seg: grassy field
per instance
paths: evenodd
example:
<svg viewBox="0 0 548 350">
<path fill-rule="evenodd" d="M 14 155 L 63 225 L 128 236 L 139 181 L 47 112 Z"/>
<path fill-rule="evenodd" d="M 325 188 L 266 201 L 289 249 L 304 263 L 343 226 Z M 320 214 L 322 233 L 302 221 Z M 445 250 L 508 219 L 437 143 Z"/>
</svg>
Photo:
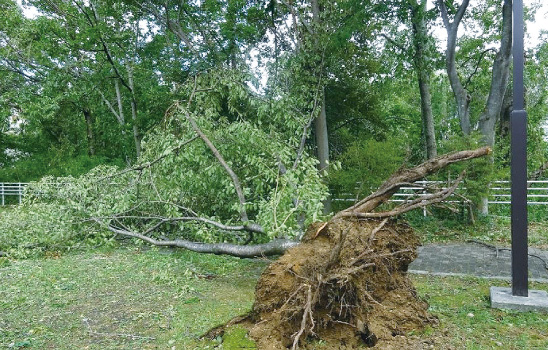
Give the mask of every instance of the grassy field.
<svg viewBox="0 0 548 350">
<path fill-rule="evenodd" d="M 40 349 L 228 349 L 220 345 L 221 340 L 203 342 L 198 339 L 207 330 L 249 310 L 252 304 L 255 281 L 268 262 L 163 250 L 118 249 L 68 253 L 63 255 L 49 254 L 45 258 L 14 261 L 0 257 L 0 348 L 17 349 L 27 348 Z M 411 335 L 425 339 L 435 337 L 450 348 L 459 349 L 548 349 L 548 314 L 520 313 L 489 309 L 488 288 L 493 285 L 505 286 L 506 282 L 497 282 L 468 278 L 445 278 L 422 276 L 413 276 L 414 281 L 421 297 L 430 303 L 431 312 L 439 318 L 440 323 L 437 327 Z M 548 290 L 548 285 L 536 284 L 533 288 Z"/>
</svg>

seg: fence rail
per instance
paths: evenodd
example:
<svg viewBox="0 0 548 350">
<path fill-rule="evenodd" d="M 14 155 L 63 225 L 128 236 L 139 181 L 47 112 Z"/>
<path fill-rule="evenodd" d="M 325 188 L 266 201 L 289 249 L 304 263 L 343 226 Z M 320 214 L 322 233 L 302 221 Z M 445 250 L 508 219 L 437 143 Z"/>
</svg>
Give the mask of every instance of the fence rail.
<svg viewBox="0 0 548 350">
<path fill-rule="evenodd" d="M 391 197 L 390 202 L 404 202 L 425 196 L 429 193 L 424 188 L 432 187 L 436 187 L 440 189 L 445 189 L 450 185 L 446 182 L 442 181 L 416 181 L 417 186 L 408 186 L 402 187 Z M 548 205 L 548 180 L 532 180 L 528 182 L 528 191 L 527 193 L 528 205 Z M 510 181 L 492 181 L 490 189 L 490 193 L 488 197 L 488 204 L 511 204 L 511 192 Z M 356 200 L 350 193 L 334 199 L 335 201 L 352 202 Z M 453 195 L 448 200 L 449 202 L 458 203 L 465 201 Z M 459 186 L 456 191 L 457 194 L 466 189 L 465 187 Z"/>
<path fill-rule="evenodd" d="M 21 204 L 22 198 L 24 195 L 24 191 L 28 183 L 0 183 L 0 200 L 2 206 L 6 205 L 6 196 L 18 196 L 18 203 Z"/>
</svg>

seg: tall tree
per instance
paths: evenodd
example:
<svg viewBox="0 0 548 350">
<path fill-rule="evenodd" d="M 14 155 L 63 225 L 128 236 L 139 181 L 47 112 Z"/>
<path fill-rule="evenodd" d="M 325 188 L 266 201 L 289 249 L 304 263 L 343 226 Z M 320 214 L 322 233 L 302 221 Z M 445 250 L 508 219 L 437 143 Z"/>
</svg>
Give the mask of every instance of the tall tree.
<svg viewBox="0 0 548 350">
<path fill-rule="evenodd" d="M 504 0 L 502 11 L 502 25 L 501 32 L 500 47 L 496 54 L 492 68 L 492 74 L 490 90 L 486 105 L 479 119 L 478 128 L 482 135 L 486 145 L 493 147 L 495 143 L 495 126 L 500 117 L 510 74 L 510 67 L 512 52 L 512 0 Z"/>
<path fill-rule="evenodd" d="M 448 77 L 456 100 L 457 112 L 459 118 L 461 130 L 464 135 L 470 135 L 471 131 L 470 112 L 470 97 L 467 91 L 464 87 L 459 76 L 457 69 L 456 50 L 458 39 L 458 30 L 467 8 L 469 4 L 469 0 L 463 0 L 456 10 L 451 21 L 449 12 L 444 0 L 438 0 L 437 4 L 440 10 L 443 21 L 447 34 L 447 42 L 445 58 Z"/>
<path fill-rule="evenodd" d="M 435 62 L 438 56 L 429 27 L 433 18 L 432 10 L 427 11 L 427 0 L 397 0 L 389 2 L 390 6 L 383 10 L 387 20 L 381 28 L 382 38 L 386 39 L 388 47 L 398 49 L 397 59 L 402 60 L 411 66 L 416 79 L 420 98 L 420 103 L 422 134 L 422 140 L 427 160 L 437 156 L 437 145 L 430 83 L 432 72 L 435 68 Z M 400 77 L 406 73 L 403 69 L 398 71 Z"/>
<path fill-rule="evenodd" d="M 325 100 L 325 89 L 322 87 L 320 102 L 319 114 L 314 121 L 315 136 L 317 151 L 317 155 L 319 162 L 318 167 L 320 171 L 326 171 L 329 160 L 329 143 L 327 123 Z M 311 0 L 311 5 L 314 30 L 318 33 L 321 29 L 322 24 L 320 11 L 321 12 L 319 0 Z M 319 54 L 322 55 L 322 49 L 320 45 L 320 39 L 318 34 L 314 41 L 314 45 L 318 51 Z M 328 206 L 327 210 L 330 211 Z M 329 206 L 330 204 L 326 203 Z"/>
<path fill-rule="evenodd" d="M 500 32 L 500 47 L 496 54 L 493 62 L 489 92 L 485 105 L 478 122 L 478 130 L 481 134 L 483 142 L 493 148 L 495 141 L 495 125 L 500 118 L 510 73 L 510 66 L 512 50 L 512 0 L 504 0 L 502 7 L 502 22 Z M 470 103 L 471 97 L 461 80 L 457 70 L 456 59 L 457 36 L 460 23 L 465 14 L 469 4 L 469 0 L 464 0 L 454 11 L 453 21 L 450 20 L 450 11 L 444 0 L 438 0 L 438 5 L 448 36 L 446 55 L 447 71 L 457 105 L 457 109 L 463 134 L 469 135 L 471 131 L 470 114 Z M 485 195 L 479 203 L 479 211 L 484 214 L 488 214 L 488 201 Z M 483 54 L 479 59 L 483 59 Z"/>
<path fill-rule="evenodd" d="M 433 115 L 432 108 L 432 99 L 430 91 L 430 74 L 431 68 L 429 67 L 427 53 L 429 40 L 428 29 L 426 24 L 427 20 L 427 15 L 426 8 L 427 0 L 422 0 L 418 3 L 417 0 L 410 0 L 410 5 L 413 39 L 413 43 L 415 51 L 413 57 L 414 67 L 416 72 L 421 99 L 421 112 L 424 138 L 425 142 L 426 154 L 427 159 L 431 159 L 437 156 L 437 148 Z"/>
</svg>

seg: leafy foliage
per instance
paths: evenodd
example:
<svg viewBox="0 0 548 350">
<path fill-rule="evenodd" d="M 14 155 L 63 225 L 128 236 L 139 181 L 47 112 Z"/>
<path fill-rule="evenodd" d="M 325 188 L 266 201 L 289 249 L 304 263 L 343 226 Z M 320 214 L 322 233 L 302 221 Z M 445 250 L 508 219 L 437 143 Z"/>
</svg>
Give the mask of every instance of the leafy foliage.
<svg viewBox="0 0 548 350">
<path fill-rule="evenodd" d="M 15 236 L 25 230 L 32 231 L 31 237 L 47 231 L 43 241 L 37 240 L 34 244 L 44 250 L 64 241 L 67 246 L 84 239 L 93 243 L 110 242 L 111 236 L 101 231 L 94 219 L 103 223 L 144 233 L 153 218 L 167 218 L 154 237 L 183 238 L 205 242 L 234 241 L 242 239 L 241 235 L 214 229 L 199 221 L 170 219 L 189 216 L 204 218 L 228 225 L 241 222 L 234 183 L 208 147 L 196 134 L 186 118 L 186 113 L 190 113 L 200 129 L 215 146 L 239 178 L 246 198 L 245 208 L 251 220 L 264 228 L 266 235 L 255 239 L 260 243 L 275 238 L 300 236 L 304 226 L 318 219 L 327 192 L 316 169 L 316 160 L 304 152 L 297 163 L 294 145 L 298 143 L 298 132 L 271 129 L 267 132 L 259 127 L 261 121 L 248 109 L 238 110 L 242 103 L 259 106 L 265 103 L 239 87 L 241 82 L 218 78 L 212 73 L 199 77 L 187 86 L 204 85 L 204 92 L 198 92 L 187 109 L 179 103 L 173 105 L 162 124 L 150 131 L 143 143 L 143 153 L 138 165 L 122 170 L 118 167 L 101 165 L 78 177 L 45 177 L 28 189 L 24 205 L 11 211 L 11 215 L 3 219 L 6 230 L 4 247 L 8 249 L 21 247 Z M 28 214 L 32 209 L 39 214 L 31 220 Z M 296 135 L 288 139 L 287 134 Z"/>
<path fill-rule="evenodd" d="M 376 188 L 394 172 L 400 167 L 404 160 L 405 152 L 400 141 L 395 138 L 391 138 L 384 141 L 378 141 L 371 139 L 354 142 L 340 158 L 341 168 L 331 172 L 329 177 L 330 185 L 335 194 L 335 198 L 345 198 L 349 200 L 361 199 L 368 195 L 372 189 Z M 345 202 L 340 205 L 341 209 L 347 207 L 349 202 Z"/>
<path fill-rule="evenodd" d="M 47 251 L 58 251 L 83 247 L 90 247 L 98 245 L 109 245 L 113 243 L 111 234 L 107 236 L 96 229 L 81 224 L 78 217 L 73 216 L 75 210 L 69 210 L 68 206 L 62 206 L 57 203 L 28 203 L 12 210 L 3 210 L 0 228 L 0 251 L 4 251 L 8 255 L 15 258 L 25 258 L 40 255 Z"/>
</svg>

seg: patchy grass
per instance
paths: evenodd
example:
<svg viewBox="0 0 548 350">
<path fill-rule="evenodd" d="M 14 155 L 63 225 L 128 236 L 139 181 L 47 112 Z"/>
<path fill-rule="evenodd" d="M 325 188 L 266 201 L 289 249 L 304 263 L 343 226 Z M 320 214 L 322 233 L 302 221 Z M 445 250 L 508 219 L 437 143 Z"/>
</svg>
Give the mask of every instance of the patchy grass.
<svg viewBox="0 0 548 350">
<path fill-rule="evenodd" d="M 207 330 L 249 310 L 252 304 L 255 281 L 267 263 L 260 261 L 154 249 L 146 250 L 119 249 L 72 253 L 64 255 L 49 254 L 45 259 L 9 260 L 4 258 L 0 263 L 0 348 L 17 349 L 31 348 L 36 349 L 220 349 L 221 339 L 205 342 L 198 339 Z M 522 313 L 489 309 L 488 290 L 491 285 L 505 286 L 505 282 L 497 282 L 467 278 L 446 278 L 422 276 L 412 276 L 420 295 L 430 303 L 432 313 L 440 318 L 440 326 L 412 335 L 417 337 L 442 339 L 449 349 L 548 349 L 548 314 Z M 238 339 L 247 340 L 239 329 L 228 333 L 222 348 L 233 348 Z M 535 284 L 533 288 L 548 290 L 548 285 Z M 249 349 L 254 345 L 245 343 Z"/>
<path fill-rule="evenodd" d="M 0 348 L 77 349 L 201 349 L 203 344 L 197 342 L 198 337 L 212 327 L 249 310 L 252 304 L 255 281 L 264 264 L 226 257 L 210 256 L 181 252 L 171 254 L 153 249 L 148 251 L 132 250 L 99 251 L 86 253 L 78 253 L 33 260 L 12 261 L 0 268 Z"/>
</svg>

